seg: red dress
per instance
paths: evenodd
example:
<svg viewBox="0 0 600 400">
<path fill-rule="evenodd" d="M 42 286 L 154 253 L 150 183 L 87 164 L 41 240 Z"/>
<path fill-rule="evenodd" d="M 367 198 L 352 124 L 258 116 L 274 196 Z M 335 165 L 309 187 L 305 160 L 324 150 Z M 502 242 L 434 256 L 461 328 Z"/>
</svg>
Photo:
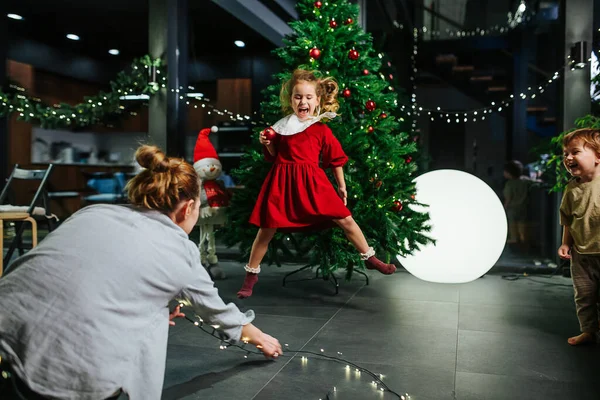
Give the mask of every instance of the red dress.
<svg viewBox="0 0 600 400">
<path fill-rule="evenodd" d="M 262 228 L 275 228 L 285 231 L 299 231 L 309 229 L 320 229 L 332 226 L 332 220 L 345 218 L 351 215 L 328 178 L 323 168 L 342 167 L 348 159 L 339 142 L 325 124 L 317 122 L 301 132 L 290 136 L 277 135 L 275 139 L 276 156 L 272 156 L 265 150 L 265 159 L 275 162 L 263 184 L 250 219 L 251 223 Z M 322 166 L 318 165 L 321 157 Z"/>
</svg>

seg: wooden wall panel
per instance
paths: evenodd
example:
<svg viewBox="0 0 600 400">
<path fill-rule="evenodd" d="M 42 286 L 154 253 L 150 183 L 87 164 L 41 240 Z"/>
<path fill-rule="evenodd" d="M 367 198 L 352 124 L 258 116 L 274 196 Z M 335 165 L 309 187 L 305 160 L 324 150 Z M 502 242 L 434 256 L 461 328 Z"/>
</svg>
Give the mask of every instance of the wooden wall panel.
<svg viewBox="0 0 600 400">
<path fill-rule="evenodd" d="M 32 128 L 31 124 L 21 121 L 17 121 L 17 114 L 13 113 L 9 119 L 9 133 L 8 144 L 9 148 L 8 167 L 10 171 L 16 163 L 23 165 L 29 164 L 31 160 L 31 140 Z M 9 78 L 15 81 L 29 92 L 35 94 L 35 69 L 30 65 L 9 60 L 7 64 L 7 73 Z"/>
<path fill-rule="evenodd" d="M 31 148 L 32 126 L 31 124 L 26 122 L 17 120 L 17 114 L 12 114 L 9 120 L 9 152 L 10 152 L 8 161 L 10 170 L 16 164 L 27 165 L 31 163 Z"/>
<path fill-rule="evenodd" d="M 34 69 L 31 65 L 18 62 L 12 60 L 8 60 L 7 65 L 7 76 L 11 79 L 15 81 L 20 85 L 30 92 L 34 91 L 35 84 L 34 77 Z"/>
<path fill-rule="evenodd" d="M 216 107 L 222 111 L 226 110 L 231 111 L 235 114 L 247 115 L 251 115 L 252 99 L 252 79 L 221 79 L 217 81 L 217 98 Z M 217 121 L 228 121 L 231 119 L 227 116 L 216 116 Z"/>
</svg>

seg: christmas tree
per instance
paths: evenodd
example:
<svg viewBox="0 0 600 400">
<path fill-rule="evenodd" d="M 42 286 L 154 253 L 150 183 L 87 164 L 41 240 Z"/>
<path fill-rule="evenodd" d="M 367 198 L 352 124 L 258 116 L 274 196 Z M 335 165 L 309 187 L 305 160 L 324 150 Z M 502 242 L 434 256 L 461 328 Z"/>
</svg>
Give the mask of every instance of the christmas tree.
<svg viewBox="0 0 600 400">
<path fill-rule="evenodd" d="M 297 5 L 299 19 L 289 24 L 294 32 L 284 39 L 285 46 L 275 50 L 284 68 L 275 78 L 280 82 L 287 80 L 295 68 L 321 71 L 322 76 L 333 76 L 340 86 L 340 116 L 327 123 L 350 159 L 344 168 L 348 195 L 348 207 L 376 253 L 390 263 L 398 254 L 409 254 L 431 240 L 426 236 L 429 230 L 427 214 L 414 211 L 411 207 L 419 201 L 413 180 L 416 170 L 414 160 L 416 145 L 411 135 L 394 115 L 399 105 L 396 91 L 390 89 L 389 77 L 380 72 L 382 55 L 374 51 L 371 35 L 363 31 L 357 23 L 358 7 L 345 0 L 314 1 L 298 0 Z M 358 253 L 345 237 L 341 229 L 334 228 L 319 232 L 290 234 L 278 233 L 270 244 L 264 263 L 281 264 L 282 258 L 293 261 L 308 255 L 308 263 L 313 266 L 320 266 L 325 276 L 340 268 L 346 268 L 350 277 L 355 266 L 363 269 Z M 248 220 L 264 179 L 272 165 L 264 160 L 262 147 L 256 139 L 255 145 L 247 149 L 239 169 L 234 172 L 234 178 L 246 188 L 236 192 L 229 210 L 229 222 L 221 233 L 227 246 L 239 245 L 245 262 L 248 258 L 257 230 Z M 262 122 L 255 134 L 283 117 L 279 96 L 281 83 L 269 87 L 263 92 L 266 100 L 261 104 Z M 329 170 L 329 178 L 334 182 Z"/>
</svg>

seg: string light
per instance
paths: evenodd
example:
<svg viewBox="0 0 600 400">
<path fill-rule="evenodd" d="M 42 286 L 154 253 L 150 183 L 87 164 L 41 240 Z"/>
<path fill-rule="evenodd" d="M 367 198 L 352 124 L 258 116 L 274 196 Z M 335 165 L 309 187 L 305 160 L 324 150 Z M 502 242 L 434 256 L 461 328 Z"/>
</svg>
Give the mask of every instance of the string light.
<svg viewBox="0 0 600 400">
<path fill-rule="evenodd" d="M 342 358 L 331 356 L 324 354 L 324 348 L 318 353 L 305 350 L 297 350 L 287 349 L 286 351 L 295 354 L 290 356 L 283 354 L 279 357 L 294 357 L 299 354 L 308 354 L 314 357 L 346 364 L 345 368 L 348 372 L 351 367 L 355 368 L 355 372 L 358 376 L 362 371 L 373 378 L 372 384 L 375 385 L 378 391 L 391 393 L 401 400 L 409 400 L 410 396 L 407 394 L 401 395 L 389 388 L 383 381 L 383 375 L 374 373 L 369 370 Z M 242 338 L 243 345 L 240 345 L 224 340 L 215 332 L 214 327 L 219 325 L 208 325 L 213 328 L 212 332 L 208 330 L 204 329 L 204 323 L 198 315 L 195 320 L 186 316 L 184 318 L 205 333 L 217 339 L 221 342 L 219 347 L 221 351 L 230 347 L 240 349 L 244 351 L 244 358 L 248 358 L 250 354 L 262 355 L 263 353 L 259 351 L 252 351 L 245 348 L 249 341 L 249 338 Z M 305 356 L 301 356 L 302 365 L 307 365 L 309 357 Z M 337 392 L 337 387 L 334 386 L 328 393 L 326 398 L 330 398 L 329 394 L 332 392 Z M 183 308 L 184 304 L 180 304 L 180 308 Z M 262 346 L 255 346 L 260 349 Z M 289 347 L 286 343 L 285 348 Z"/>
<path fill-rule="evenodd" d="M 409 107 L 402 105 L 399 109 L 408 115 L 412 114 L 410 110 L 417 110 L 415 114 L 420 115 L 420 112 L 426 112 L 432 122 L 438 119 L 444 119 L 449 123 L 454 122 L 458 123 L 467 119 L 472 118 L 474 122 L 478 120 L 482 121 L 486 119 L 486 114 L 490 114 L 496 112 L 501 112 L 513 103 L 516 95 L 512 93 L 508 98 L 504 99 L 499 102 L 495 101 L 490 102 L 490 105 L 475 109 L 465 110 L 445 110 L 440 107 L 428 108 L 423 107 L 415 103 Z M 536 88 L 530 87 L 525 91 L 518 94 L 521 99 L 534 99 L 546 91 L 548 87 L 556 81 L 560 77 L 567 65 L 564 65 L 558 70 L 542 85 Z"/>
<path fill-rule="evenodd" d="M 512 16 L 509 12 L 507 22 L 505 25 L 498 24 L 487 28 L 477 27 L 474 29 L 453 29 L 447 28 L 443 30 L 433 30 L 425 26 L 412 28 L 414 30 L 435 38 L 440 38 L 443 36 L 448 36 L 452 38 L 480 37 L 487 36 L 494 36 L 500 34 L 505 34 L 516 28 L 523 23 L 532 21 L 536 13 L 532 12 L 527 16 L 521 15 L 520 20 L 513 20 Z M 403 30 L 405 26 L 397 21 L 393 22 L 395 28 Z M 517 13 L 520 12 L 518 8 Z"/>
<path fill-rule="evenodd" d="M 418 29 L 415 28 L 413 31 L 413 51 L 411 57 L 411 64 L 413 73 L 411 77 L 412 85 L 412 109 L 416 110 L 417 105 L 416 84 L 416 79 L 418 72 L 416 59 L 418 54 Z M 411 132 L 414 134 L 417 130 L 417 116 L 420 116 L 419 112 L 416 112 L 416 115 L 412 117 Z M 402 108 L 403 110 L 405 106 L 403 104 Z M 410 116 L 410 112 L 406 113 Z"/>
</svg>

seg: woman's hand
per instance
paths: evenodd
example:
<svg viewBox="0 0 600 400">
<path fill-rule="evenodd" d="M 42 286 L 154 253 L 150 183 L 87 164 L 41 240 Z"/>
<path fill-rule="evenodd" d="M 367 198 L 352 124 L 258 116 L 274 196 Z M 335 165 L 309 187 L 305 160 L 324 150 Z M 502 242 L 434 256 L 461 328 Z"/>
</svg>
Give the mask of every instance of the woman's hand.
<svg viewBox="0 0 600 400">
<path fill-rule="evenodd" d="M 566 244 L 562 244 L 559 248 L 558 250 L 558 254 L 560 258 L 565 259 L 571 259 L 571 257 L 570 250 L 571 252 L 570 246 Z"/>
<path fill-rule="evenodd" d="M 242 332 L 242 341 L 253 344 L 268 358 L 277 358 L 278 356 L 283 354 L 281 345 L 278 340 L 263 332 L 252 324 L 243 325 Z"/>
<path fill-rule="evenodd" d="M 185 314 L 180 311 L 180 305 L 177 305 L 175 309 L 173 311 L 169 316 L 169 325 L 174 327 L 175 323 L 173 320 L 174 318 L 181 317 L 185 317 Z"/>
<path fill-rule="evenodd" d="M 338 189 L 337 190 L 340 197 L 343 201 L 344 205 L 347 205 L 347 192 L 345 187 L 338 187 Z"/>
<path fill-rule="evenodd" d="M 265 135 L 264 136 L 264 131 L 261 131 L 259 137 L 259 141 L 262 145 L 269 146 L 271 143 L 271 141 L 267 139 Z"/>
</svg>

